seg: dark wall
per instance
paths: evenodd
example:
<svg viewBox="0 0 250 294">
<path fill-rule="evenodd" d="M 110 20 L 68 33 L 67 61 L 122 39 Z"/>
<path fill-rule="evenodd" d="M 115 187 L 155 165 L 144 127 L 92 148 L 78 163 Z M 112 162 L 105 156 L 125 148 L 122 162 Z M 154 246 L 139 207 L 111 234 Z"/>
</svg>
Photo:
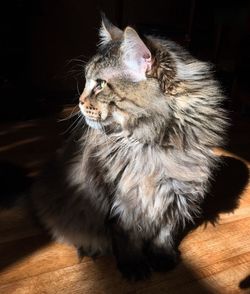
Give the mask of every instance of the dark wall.
<svg viewBox="0 0 250 294">
<path fill-rule="evenodd" d="M 73 58 L 87 57 L 94 52 L 97 39 L 97 31 L 99 19 L 99 14 L 96 8 L 99 5 L 97 0 L 86 1 L 50 0 L 38 1 L 33 10 L 31 26 L 32 26 L 32 77 L 33 85 L 40 90 L 45 89 L 52 91 L 69 91 L 73 88 L 69 80 L 65 79 L 66 64 Z"/>
<path fill-rule="evenodd" d="M 225 1 L 165 0 L 144 1 L 140 0 L 93 0 L 89 1 L 77 0 L 38 0 L 34 1 L 20 0 L 12 0 L 1 3 L 0 16 L 0 32 L 1 36 L 0 53 L 0 95 L 3 106 L 0 112 L 2 120 L 12 118 L 27 118 L 55 111 L 55 107 L 63 103 L 72 101 L 77 95 L 77 82 L 81 91 L 84 83 L 84 78 L 81 73 L 81 63 L 73 59 L 87 60 L 94 53 L 98 37 L 98 30 L 100 23 L 100 10 L 104 10 L 112 21 L 123 28 L 128 24 L 135 26 L 143 33 L 152 33 L 165 36 L 175 40 L 185 46 L 198 58 L 211 61 L 216 64 L 218 75 L 222 82 L 226 91 L 231 97 L 230 106 L 244 116 L 248 116 L 250 111 L 248 70 L 250 65 L 249 55 L 250 45 L 250 18 L 248 1 L 231 4 Z"/>
</svg>

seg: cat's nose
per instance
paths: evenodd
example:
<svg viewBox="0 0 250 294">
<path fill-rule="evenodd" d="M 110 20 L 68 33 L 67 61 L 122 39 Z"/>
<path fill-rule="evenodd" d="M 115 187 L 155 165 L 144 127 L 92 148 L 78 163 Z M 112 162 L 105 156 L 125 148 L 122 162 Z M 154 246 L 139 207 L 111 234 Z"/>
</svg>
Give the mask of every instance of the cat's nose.
<svg viewBox="0 0 250 294">
<path fill-rule="evenodd" d="M 92 103 L 90 99 L 89 98 L 91 97 L 82 94 L 79 99 L 79 103 L 83 106 L 84 104 L 84 109 L 92 111 L 97 111 L 98 109 L 94 104 L 92 100 Z"/>
</svg>

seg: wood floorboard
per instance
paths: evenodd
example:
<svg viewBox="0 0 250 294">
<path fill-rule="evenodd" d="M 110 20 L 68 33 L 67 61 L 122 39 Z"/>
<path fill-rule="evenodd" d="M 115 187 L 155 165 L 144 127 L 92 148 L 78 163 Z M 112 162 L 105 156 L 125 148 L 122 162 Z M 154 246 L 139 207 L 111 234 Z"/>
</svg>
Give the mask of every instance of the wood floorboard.
<svg viewBox="0 0 250 294">
<path fill-rule="evenodd" d="M 41 229 L 35 222 L 30 213 L 21 206 L 14 209 L 0 210 L 0 293 L 9 294 L 55 294 L 60 293 L 65 294 L 84 293 L 99 294 L 126 293 L 147 294 L 168 293 L 172 294 L 205 293 L 250 293 L 250 188 L 247 184 L 249 162 L 243 156 L 249 148 L 249 135 L 244 122 L 244 128 L 234 135 L 235 144 L 231 148 L 234 152 L 217 148 L 216 153 L 224 156 L 228 161 L 220 175 L 219 184 L 214 197 L 205 207 L 205 216 L 206 222 L 189 232 L 181 242 L 182 261 L 174 270 L 164 274 L 155 273 L 150 280 L 133 283 L 129 283 L 122 279 L 116 268 L 114 259 L 110 257 L 103 257 L 93 261 L 89 258 L 84 258 L 80 263 L 74 249 L 67 245 L 54 242 Z M 0 148 L 0 160 L 7 160 L 21 165 L 27 169 L 30 175 L 36 175 L 60 144 L 62 138 L 56 135 L 66 128 L 65 124 L 58 126 L 56 118 L 49 118 L 16 123 L 7 123 L 0 126 L 1 143 Z M 69 114 L 70 106 L 63 111 Z M 245 288 L 239 288 L 240 282 Z"/>
</svg>

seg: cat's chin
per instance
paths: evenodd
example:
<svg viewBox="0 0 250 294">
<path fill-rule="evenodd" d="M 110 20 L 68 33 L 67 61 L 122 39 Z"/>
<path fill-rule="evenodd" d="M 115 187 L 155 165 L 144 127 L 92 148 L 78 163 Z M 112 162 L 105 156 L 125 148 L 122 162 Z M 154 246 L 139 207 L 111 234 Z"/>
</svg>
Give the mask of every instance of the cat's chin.
<svg viewBox="0 0 250 294">
<path fill-rule="evenodd" d="M 89 126 L 92 128 L 100 130 L 104 129 L 102 128 L 109 125 L 113 122 L 112 121 L 111 119 L 106 119 L 106 120 L 101 122 L 90 119 L 86 117 L 84 117 L 87 124 Z"/>
</svg>

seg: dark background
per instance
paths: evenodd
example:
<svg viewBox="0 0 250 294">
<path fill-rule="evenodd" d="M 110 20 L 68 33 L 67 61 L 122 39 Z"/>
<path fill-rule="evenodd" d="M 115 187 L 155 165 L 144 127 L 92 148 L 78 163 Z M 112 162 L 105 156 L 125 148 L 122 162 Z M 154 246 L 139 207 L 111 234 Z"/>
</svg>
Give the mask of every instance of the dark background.
<svg viewBox="0 0 250 294">
<path fill-rule="evenodd" d="M 127 25 L 132 25 L 142 33 L 152 33 L 172 39 L 183 45 L 197 58 L 214 63 L 218 77 L 228 98 L 224 106 L 230 110 L 231 125 L 226 150 L 250 162 L 250 138 L 249 134 L 250 118 L 250 1 L 160 0 L 8 0 L 1 0 L 0 5 L 0 100 L 0 176 L 1 182 L 0 205 L 12 207 L 18 193 L 25 191 L 30 184 L 30 179 L 36 176 L 54 157 L 54 152 L 61 142 L 59 129 L 63 129 L 63 134 L 71 134 L 78 126 L 78 120 L 71 121 L 71 116 L 60 128 L 56 118 L 64 105 L 69 103 L 78 104 L 78 97 L 84 86 L 84 79 L 82 65 L 95 52 L 100 22 L 100 10 L 104 11 L 112 22 L 123 28 Z M 213 174 L 213 184 L 210 192 L 214 197 L 207 197 L 203 205 L 203 221 L 215 224 L 221 212 L 232 212 L 238 205 L 241 193 L 245 187 L 249 178 L 247 165 L 240 160 L 224 156 L 223 165 L 217 174 Z M 1 218 L 1 230 L 4 234 L 4 238 L 1 242 L 1 250 L 0 270 L 9 270 L 9 265 L 13 269 L 25 257 L 47 244 L 50 240 L 43 235 L 38 235 L 33 227 L 34 220 L 21 216 L 4 213 Z M 200 293 L 211 293 L 200 277 L 196 277 L 195 269 L 191 269 L 189 264 L 183 264 L 183 268 L 175 273 L 174 286 L 179 275 Z M 238 265 L 243 262 L 244 255 L 238 255 L 238 249 L 241 244 L 242 232 L 238 240 L 233 236 L 230 259 L 220 259 L 226 264 L 230 264 L 229 260 L 239 259 Z M 95 266 L 103 279 L 102 285 L 109 287 L 110 271 L 111 262 L 103 263 L 95 262 Z M 239 212 L 236 225 L 229 226 L 233 230 L 240 228 L 239 220 L 243 231 L 244 213 Z M 249 276 L 240 282 L 240 288 L 249 288 Z M 247 207 L 250 198 L 245 194 L 242 209 Z M 222 242 L 230 241 L 231 233 L 229 228 L 229 234 L 224 236 Z M 23 167 L 27 169 L 28 179 L 23 172 Z M 32 268 L 32 260 L 30 266 L 26 264 L 26 269 Z M 164 284 L 159 284 L 163 291 Z M 209 264 L 215 268 L 217 264 Z M 120 285 L 117 280 L 114 285 Z M 46 118 L 41 120 L 32 118 Z M 16 165 L 22 167 L 17 170 Z M 44 256 L 45 262 L 49 258 Z"/>
<path fill-rule="evenodd" d="M 80 60 L 87 60 L 95 51 L 100 23 L 100 10 L 104 11 L 112 22 L 123 28 L 128 24 L 133 26 L 143 33 L 152 33 L 165 36 L 178 42 L 190 50 L 193 55 L 201 59 L 213 62 L 216 66 L 217 76 L 220 80 L 228 97 L 226 105 L 231 111 L 233 117 L 248 120 L 250 116 L 250 80 L 249 76 L 250 62 L 250 11 L 248 1 L 230 1 L 160 0 L 153 0 L 149 1 L 141 0 L 93 0 L 89 1 L 79 0 L 9 0 L 0 3 L 0 96 L 1 102 L 0 121 L 19 119 L 23 120 L 48 115 L 60 109 L 64 103 L 77 103 L 78 92 L 77 86 L 80 92 L 85 84 Z"/>
</svg>

